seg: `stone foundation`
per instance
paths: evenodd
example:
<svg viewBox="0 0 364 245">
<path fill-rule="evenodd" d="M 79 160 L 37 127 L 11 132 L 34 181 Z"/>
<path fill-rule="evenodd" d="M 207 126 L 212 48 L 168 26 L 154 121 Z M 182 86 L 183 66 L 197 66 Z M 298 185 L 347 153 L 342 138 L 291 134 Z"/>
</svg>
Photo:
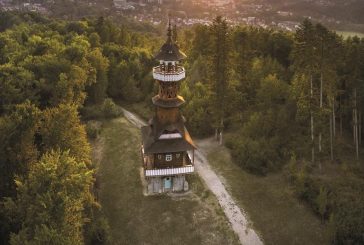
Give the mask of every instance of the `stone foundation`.
<svg viewBox="0 0 364 245">
<path fill-rule="evenodd" d="M 148 194 L 152 194 L 170 192 L 177 192 L 188 191 L 188 183 L 185 178 L 185 175 L 179 175 L 175 176 L 154 177 L 148 177 L 146 178 L 147 186 L 147 192 Z"/>
</svg>

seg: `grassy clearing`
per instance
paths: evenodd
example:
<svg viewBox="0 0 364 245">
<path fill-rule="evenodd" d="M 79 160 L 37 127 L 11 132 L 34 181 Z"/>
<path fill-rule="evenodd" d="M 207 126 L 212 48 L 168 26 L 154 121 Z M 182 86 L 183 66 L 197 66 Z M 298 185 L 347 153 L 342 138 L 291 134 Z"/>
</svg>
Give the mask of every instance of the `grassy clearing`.
<svg viewBox="0 0 364 245">
<path fill-rule="evenodd" d="M 321 224 L 320 220 L 303 204 L 298 201 L 294 196 L 293 192 L 290 188 L 283 175 L 279 173 L 275 174 L 271 174 L 265 177 L 260 177 L 246 173 L 246 172 L 232 162 L 229 151 L 224 147 L 220 147 L 214 144 L 205 149 L 209 152 L 208 157 L 209 161 L 213 168 L 224 180 L 229 191 L 238 204 L 246 210 L 254 226 L 263 237 L 265 244 L 329 244 L 329 236 L 327 227 Z"/>
<path fill-rule="evenodd" d="M 226 219 L 214 196 L 201 182 L 197 176 L 190 176 L 189 181 L 193 191 L 186 196 L 170 196 L 164 195 L 147 197 L 143 196 L 140 175 L 141 159 L 139 150 L 140 138 L 139 130 L 135 128 L 123 118 L 119 118 L 103 123 L 101 134 L 101 140 L 97 142 L 102 145 L 102 156 L 98 172 L 100 185 L 99 197 L 104 212 L 110 224 L 112 240 L 111 244 L 238 244 L 237 238 L 230 228 Z M 100 156 L 100 146 L 96 147 L 98 153 L 93 156 Z"/>
</svg>

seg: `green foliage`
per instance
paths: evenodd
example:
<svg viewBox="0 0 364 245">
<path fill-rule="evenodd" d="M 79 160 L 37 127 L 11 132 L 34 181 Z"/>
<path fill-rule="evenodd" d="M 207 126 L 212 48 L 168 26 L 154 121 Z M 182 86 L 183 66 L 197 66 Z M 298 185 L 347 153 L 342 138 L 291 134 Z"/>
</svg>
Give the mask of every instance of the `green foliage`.
<svg viewBox="0 0 364 245">
<path fill-rule="evenodd" d="M 108 85 L 107 75 L 108 71 L 109 63 L 107 59 L 108 58 L 103 57 L 103 55 L 100 50 L 101 49 L 96 49 L 92 51 L 91 51 L 88 57 L 89 62 L 90 62 L 95 69 L 96 73 L 96 83 L 95 83 L 90 87 L 88 92 L 89 98 L 90 101 L 95 104 L 100 104 L 104 100 L 106 96 L 106 92 Z"/>
<path fill-rule="evenodd" d="M 97 139 L 100 133 L 100 123 L 96 121 L 88 121 L 86 125 L 86 129 L 87 135 L 90 139 Z"/>
<path fill-rule="evenodd" d="M 211 115 L 211 112 L 209 108 L 209 101 L 210 97 L 207 87 L 203 84 L 198 82 L 189 87 L 186 83 L 181 86 L 181 93 L 186 99 L 189 103 L 183 108 L 183 112 L 186 117 L 189 130 L 195 135 L 206 136 L 212 133 L 213 129 L 211 125 L 211 118 L 207 115 Z M 193 91 L 193 93 L 190 92 Z"/>
<path fill-rule="evenodd" d="M 70 157 L 91 167 L 90 150 L 85 127 L 81 123 L 78 113 L 86 101 L 90 113 L 100 118 L 120 116 L 122 111 L 108 96 L 118 100 L 137 101 L 149 96 L 153 87 L 150 79 L 146 78 L 153 65 L 151 52 L 157 42 L 144 34 L 133 33 L 123 26 L 118 26 L 105 17 L 98 20 L 86 19 L 79 21 L 69 21 L 50 19 L 31 13 L 22 13 L 0 12 L 0 139 L 2 143 L 0 147 L 0 198 L 7 197 L 15 199 L 15 195 L 25 195 L 20 188 L 16 191 L 14 181 L 15 175 L 20 180 L 26 179 L 30 172 L 30 168 L 43 155 L 51 151 L 67 151 Z M 14 233 L 11 240 L 13 244 L 75 244 L 84 242 L 82 229 L 76 227 L 79 233 L 76 240 L 65 235 L 66 227 L 50 225 L 40 219 L 36 227 L 23 227 L 23 218 L 14 220 L 2 209 L 0 216 L 0 244 L 7 244 L 10 232 Z M 95 239 L 94 243 L 107 242 L 107 226 L 101 215 L 93 217 L 90 211 L 82 216 L 82 227 L 88 218 L 101 225 L 91 224 L 93 232 L 87 234 L 85 240 Z M 60 12 L 64 11 L 69 4 L 79 4 L 65 1 L 61 3 L 53 3 L 60 7 Z M 89 136 L 96 137 L 98 133 L 97 128 L 88 126 Z M 53 203 L 49 203 L 47 208 L 52 209 Z M 38 177 L 34 179 L 44 185 Z M 35 214 L 24 214 L 28 218 Z M 62 211 L 54 215 L 62 216 Z M 61 165 L 59 171 L 67 165 Z M 60 175 L 58 181 L 64 181 Z M 120 70 L 119 63 L 124 65 Z M 81 207 L 76 205 L 75 209 Z"/>
<path fill-rule="evenodd" d="M 14 194 L 14 184 L 13 180 L 16 175 L 22 175 L 27 172 L 29 164 L 34 162 L 38 159 L 39 151 L 35 143 L 36 141 L 36 133 L 40 124 L 40 113 L 39 109 L 27 101 L 26 103 L 17 105 L 11 114 L 0 119 L 0 139 L 2 143 L 0 147 L 0 197 L 8 196 Z"/>
<path fill-rule="evenodd" d="M 115 118 L 121 115 L 122 115 L 122 111 L 121 107 L 115 104 L 112 99 L 108 98 L 104 100 L 104 102 L 100 105 L 86 106 L 81 109 L 82 118 L 88 120 L 93 119 L 114 118 Z"/>
<path fill-rule="evenodd" d="M 249 118 L 240 130 L 231 139 L 227 141 L 227 146 L 231 148 L 233 157 L 241 166 L 254 173 L 262 174 L 279 169 L 286 161 L 291 150 L 291 144 L 290 146 L 293 125 L 289 123 L 292 119 L 292 114 L 289 110 L 288 86 L 273 75 L 270 75 L 262 80 L 259 88 L 256 92 L 257 103 L 255 107 L 257 111 L 251 114 Z"/>
<path fill-rule="evenodd" d="M 333 213 L 332 225 L 334 226 L 334 244 L 362 244 L 364 241 L 363 233 L 364 235 L 364 201 L 362 189 L 363 187 L 362 185 L 361 190 L 352 190 L 344 188 L 340 191 L 340 198 L 335 199 L 335 209 Z"/>
<path fill-rule="evenodd" d="M 226 101 L 227 95 L 227 89 L 229 85 L 230 65 L 230 47 L 231 47 L 229 39 L 230 39 L 228 26 L 226 20 L 219 16 L 218 15 L 210 28 L 212 41 L 211 48 L 211 67 L 212 91 L 214 95 L 211 99 L 213 104 L 212 110 L 213 110 L 214 127 L 222 130 L 224 127 L 224 120 L 226 113 L 226 109 L 227 105 Z"/>
<path fill-rule="evenodd" d="M 16 179 L 17 189 L 17 196 L 13 199 L 8 199 L 5 203 L 5 207 L 14 216 L 13 219 L 19 221 L 21 225 L 19 231 L 11 235 L 10 244 L 83 244 L 83 237 L 82 233 L 84 222 L 84 218 L 83 211 L 86 204 L 92 201 L 90 190 L 93 181 L 92 172 L 86 167 L 85 163 L 76 161 L 68 152 L 52 151 L 43 155 L 39 162 L 32 164 L 26 177 Z"/>
<path fill-rule="evenodd" d="M 70 22 L 32 17 L 20 25 L 9 25 L 4 32 L 0 32 L 0 76 L 1 86 L 0 113 L 13 104 L 22 103 L 27 99 L 38 105 L 43 109 L 49 106 L 56 106 L 62 103 L 74 103 L 81 107 L 87 97 L 88 104 L 100 104 L 109 96 L 115 99 L 123 99 L 129 101 L 139 101 L 151 92 L 151 79 L 145 79 L 146 75 L 150 73 L 153 64 L 151 52 L 151 39 L 142 34 L 132 33 L 124 27 L 119 27 L 108 19 L 74 21 Z M 8 14 L 20 19 L 25 18 L 22 14 Z M 136 42 L 131 46 L 131 35 Z"/>
<path fill-rule="evenodd" d="M 111 239 L 110 238 L 110 228 L 108 222 L 104 216 L 104 215 L 99 212 L 101 211 L 97 211 L 95 215 L 96 217 L 93 218 L 94 222 L 93 222 L 86 227 L 86 235 L 87 239 L 84 243 L 94 245 L 103 244 L 109 244 Z"/>
<path fill-rule="evenodd" d="M 252 114 L 248 121 L 238 133 L 231 139 L 227 139 L 226 145 L 231 148 L 233 157 L 238 164 L 250 171 L 257 174 L 265 174 L 271 171 L 278 170 L 284 164 L 289 152 L 289 140 L 286 136 L 286 134 L 282 134 L 287 128 L 287 124 L 282 124 L 280 119 L 284 114 L 277 114 L 272 110 L 270 110 L 265 113 L 259 112 Z"/>
<path fill-rule="evenodd" d="M 318 211 L 321 217 L 321 218 L 325 218 L 326 215 L 328 210 L 328 191 L 325 187 L 321 186 L 320 189 L 319 194 L 316 200 L 318 208 Z"/>
<path fill-rule="evenodd" d="M 108 98 L 109 99 L 105 99 L 102 106 L 103 113 L 106 118 L 114 118 L 119 116 L 123 113 L 122 112 L 121 108 L 116 105 L 113 101 L 112 99 Z"/>
<path fill-rule="evenodd" d="M 81 123 L 78 114 L 76 105 L 60 105 L 59 107 L 47 109 L 43 112 L 42 121 L 43 121 L 40 133 L 43 142 L 42 152 L 47 152 L 53 149 L 60 149 L 64 151 L 69 150 L 70 155 L 78 161 L 90 164 L 90 147 L 87 140 L 85 127 Z"/>
</svg>

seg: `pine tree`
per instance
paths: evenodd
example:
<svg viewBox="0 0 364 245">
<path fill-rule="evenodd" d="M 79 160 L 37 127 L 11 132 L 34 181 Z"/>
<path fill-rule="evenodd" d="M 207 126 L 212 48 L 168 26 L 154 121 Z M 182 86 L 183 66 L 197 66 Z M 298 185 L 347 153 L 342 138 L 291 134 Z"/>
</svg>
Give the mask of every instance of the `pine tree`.
<svg viewBox="0 0 364 245">
<path fill-rule="evenodd" d="M 229 29 L 226 21 L 219 15 L 214 21 L 211 28 L 213 41 L 212 48 L 213 55 L 212 56 L 212 71 L 211 71 L 213 83 L 214 93 L 215 93 L 214 100 L 215 100 L 213 105 L 214 109 L 216 136 L 219 136 L 219 143 L 222 144 L 223 137 L 224 121 L 225 116 L 226 112 L 226 102 L 227 90 L 229 85 L 230 55 L 230 44 Z"/>
<path fill-rule="evenodd" d="M 309 84 L 309 89 L 306 94 L 306 96 L 301 96 L 302 99 L 309 101 L 310 126 L 311 140 L 311 161 L 315 163 L 315 135 L 314 131 L 315 127 L 314 122 L 315 106 L 316 108 L 314 95 L 315 93 L 315 88 L 313 82 L 313 77 L 316 70 L 317 72 L 317 57 L 315 57 L 315 47 L 314 32 L 314 28 L 311 22 L 306 19 L 301 25 L 299 29 L 295 33 L 294 47 L 292 51 L 292 55 L 294 62 L 293 66 L 296 74 L 296 78 L 301 78 L 303 83 Z"/>
</svg>

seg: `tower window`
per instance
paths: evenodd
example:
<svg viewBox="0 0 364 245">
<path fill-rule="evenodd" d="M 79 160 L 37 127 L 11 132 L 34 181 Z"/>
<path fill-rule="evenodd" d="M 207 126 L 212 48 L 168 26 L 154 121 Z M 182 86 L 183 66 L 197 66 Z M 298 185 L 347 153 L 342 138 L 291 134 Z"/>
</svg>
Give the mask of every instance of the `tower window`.
<svg viewBox="0 0 364 245">
<path fill-rule="evenodd" d="M 172 154 L 166 154 L 166 161 L 172 161 Z"/>
</svg>

